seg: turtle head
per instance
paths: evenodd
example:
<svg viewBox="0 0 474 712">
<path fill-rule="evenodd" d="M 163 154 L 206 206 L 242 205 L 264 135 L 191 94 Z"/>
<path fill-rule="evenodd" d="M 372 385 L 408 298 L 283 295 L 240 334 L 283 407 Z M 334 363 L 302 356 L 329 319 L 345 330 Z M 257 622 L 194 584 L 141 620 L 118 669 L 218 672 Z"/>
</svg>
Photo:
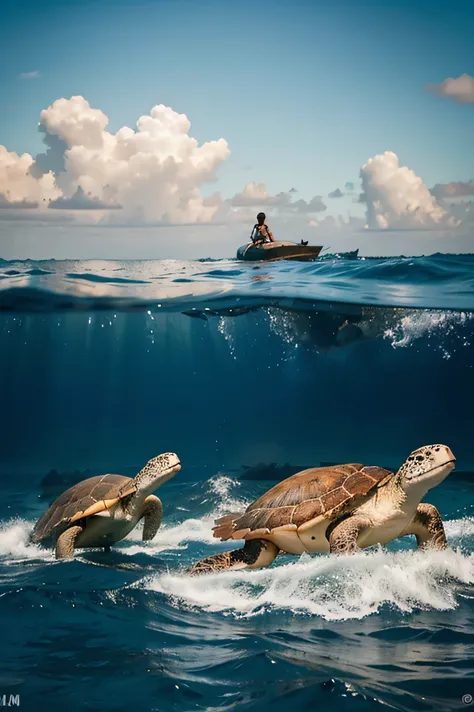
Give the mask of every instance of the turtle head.
<svg viewBox="0 0 474 712">
<path fill-rule="evenodd" d="M 408 490 L 415 486 L 427 491 L 442 482 L 454 468 L 456 459 L 450 448 L 441 444 L 436 444 L 422 447 L 412 452 L 403 464 L 397 474 L 401 476 L 404 488 Z"/>
<path fill-rule="evenodd" d="M 174 453 L 165 453 L 151 459 L 145 466 L 136 476 L 133 481 L 136 486 L 138 491 L 147 495 L 161 486 L 173 477 L 181 468 L 181 464 L 178 456 Z"/>
</svg>

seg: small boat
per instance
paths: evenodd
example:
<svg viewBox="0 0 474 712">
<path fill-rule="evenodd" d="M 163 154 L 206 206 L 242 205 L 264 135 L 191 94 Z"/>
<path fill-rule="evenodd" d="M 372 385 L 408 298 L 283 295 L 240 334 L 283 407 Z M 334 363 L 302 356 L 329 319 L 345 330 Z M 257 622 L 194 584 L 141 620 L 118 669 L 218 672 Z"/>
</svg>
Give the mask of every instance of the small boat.
<svg viewBox="0 0 474 712">
<path fill-rule="evenodd" d="M 344 252 L 325 253 L 321 258 L 327 260 L 341 259 L 348 260 L 354 260 L 358 259 L 359 253 L 359 248 L 352 251 Z"/>
<path fill-rule="evenodd" d="M 341 259 L 350 260 L 354 260 L 358 259 L 359 253 L 359 248 L 355 249 L 356 250 L 345 252 L 339 252 L 335 253 L 335 257 Z"/>
<path fill-rule="evenodd" d="M 268 261 L 285 260 L 308 261 L 316 259 L 321 252 L 322 246 L 312 246 L 300 243 L 300 244 L 287 241 L 276 241 L 257 245 L 251 242 L 238 248 L 237 253 L 237 259 L 248 261 Z"/>
</svg>

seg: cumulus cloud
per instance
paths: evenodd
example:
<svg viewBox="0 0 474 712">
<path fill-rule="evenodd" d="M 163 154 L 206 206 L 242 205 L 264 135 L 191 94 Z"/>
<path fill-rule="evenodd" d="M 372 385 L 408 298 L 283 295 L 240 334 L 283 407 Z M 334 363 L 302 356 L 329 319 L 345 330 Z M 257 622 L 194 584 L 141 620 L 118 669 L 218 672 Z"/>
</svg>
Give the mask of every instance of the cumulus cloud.
<svg viewBox="0 0 474 712">
<path fill-rule="evenodd" d="M 247 184 L 243 190 L 235 195 L 227 201 L 232 207 L 236 208 L 266 206 L 272 206 L 282 212 L 315 213 L 326 210 L 326 206 L 323 202 L 321 196 L 315 196 L 309 202 L 302 199 L 293 202 L 293 194 L 295 190 L 284 191 L 273 195 L 269 194 L 264 183 L 256 183 L 252 182 Z"/>
<path fill-rule="evenodd" d="M 22 79 L 27 80 L 31 80 L 36 79 L 41 77 L 41 73 L 37 70 L 33 71 L 21 73 L 20 72 L 19 78 Z"/>
<path fill-rule="evenodd" d="M 68 99 L 59 99 L 41 113 L 38 128 L 43 138 L 44 150 L 34 157 L 26 153 L 20 156 L 0 145 L 0 219 L 51 222 L 70 221 L 74 224 L 127 225 L 187 225 L 207 224 L 235 226 L 253 221 L 256 210 L 265 209 L 273 220 L 279 220 L 284 231 L 320 227 L 327 229 L 346 228 L 350 224 L 340 218 L 319 218 L 328 209 L 321 196 L 317 195 L 309 200 L 296 199 L 296 188 L 271 195 L 264 183 L 250 182 L 230 199 L 224 200 L 217 191 L 210 195 L 205 185 L 215 183 L 218 169 L 231 153 L 223 138 L 200 145 L 192 136 L 188 118 L 163 105 L 156 105 L 148 115 L 139 118 L 135 128 L 123 127 L 114 133 L 107 130 L 108 118 L 101 110 L 94 108 L 80 95 Z M 369 160 L 361 169 L 363 192 L 358 200 L 366 205 L 368 226 L 379 228 L 429 228 L 456 224 L 456 220 L 448 215 L 445 204 L 439 205 L 435 198 L 466 194 L 473 182 L 436 185 L 431 194 L 420 178 L 407 168 L 401 166 L 395 154 L 388 152 Z M 335 198 L 350 194 L 355 184 L 346 183 L 344 191 L 336 189 L 328 195 Z M 472 211 L 462 208 L 463 220 Z"/>
<path fill-rule="evenodd" d="M 240 193 L 236 193 L 229 201 L 232 206 L 236 207 L 257 206 L 255 205 L 265 204 L 269 201 L 270 196 L 266 190 L 265 184 L 261 183 L 249 182 Z"/>
<path fill-rule="evenodd" d="M 365 225 L 365 220 L 354 216 L 348 216 L 346 220 L 342 215 L 336 217 L 329 215 L 319 219 L 311 219 L 308 224 L 309 227 L 323 235 L 334 234 L 343 232 L 347 235 L 353 232 L 361 230 Z"/>
<path fill-rule="evenodd" d="M 399 160 L 395 153 L 389 151 L 370 159 L 362 167 L 360 172 L 363 188 L 363 194 L 366 205 L 368 227 L 376 229 L 432 229 L 453 224 L 453 220 L 443 208 L 438 205 L 435 198 L 430 192 L 421 179 L 411 170 L 404 166 L 400 166 Z"/>
<path fill-rule="evenodd" d="M 60 197 L 61 192 L 56 184 L 54 174 L 50 172 L 44 174 L 39 178 L 35 178 L 31 173 L 31 168 L 34 163 L 33 157 L 26 153 L 20 156 L 14 152 L 8 152 L 4 146 L 0 145 L 0 192 L 9 204 L 18 204 L 24 202 L 42 203 Z"/>
<path fill-rule="evenodd" d="M 14 201 L 9 201 L 6 196 L 2 193 L 0 193 L 0 209 L 18 209 L 22 210 L 27 209 L 34 209 L 38 207 L 38 203 L 26 200 Z"/>
<path fill-rule="evenodd" d="M 474 179 L 467 182 L 453 182 L 445 184 L 437 184 L 429 191 L 438 199 L 443 199 L 455 197 L 474 195 Z"/>
<path fill-rule="evenodd" d="M 332 191 L 328 194 L 328 198 L 332 199 L 336 198 L 340 198 L 344 196 L 344 193 L 338 188 Z"/>
<path fill-rule="evenodd" d="M 451 99 L 457 103 L 465 104 L 466 103 L 474 103 L 474 78 L 466 73 L 464 73 L 457 78 L 453 78 L 449 77 L 440 83 L 427 84 L 427 90 L 437 94 L 440 96 Z"/>
<path fill-rule="evenodd" d="M 108 117 L 101 111 L 92 107 L 82 96 L 59 99 L 41 113 L 39 128 L 44 135 L 47 151 L 34 159 L 28 154 L 18 156 L 0 145 L 0 190 L 9 202 L 32 201 L 41 203 L 62 199 L 53 206 L 85 210 L 84 199 L 92 197 L 96 208 L 123 206 L 119 220 L 146 223 L 190 224 L 210 221 L 218 210 L 219 199 L 205 199 L 200 191 L 203 184 L 216 181 L 216 170 L 230 154 L 227 142 L 222 139 L 201 144 L 189 134 L 190 123 L 187 117 L 163 105 L 154 106 L 149 115 L 140 117 L 135 129 L 124 127 L 113 133 L 107 131 Z"/>
<path fill-rule="evenodd" d="M 108 203 L 90 195 L 86 195 L 82 188 L 79 186 L 73 196 L 69 198 L 61 197 L 50 202 L 48 207 L 51 209 L 87 210 L 102 210 L 119 209 L 123 206 L 116 204 Z"/>
<path fill-rule="evenodd" d="M 300 213 L 316 213 L 325 211 L 327 207 L 324 203 L 321 196 L 314 196 L 310 201 L 306 201 L 302 199 L 288 205 L 289 209 L 294 210 Z"/>
</svg>

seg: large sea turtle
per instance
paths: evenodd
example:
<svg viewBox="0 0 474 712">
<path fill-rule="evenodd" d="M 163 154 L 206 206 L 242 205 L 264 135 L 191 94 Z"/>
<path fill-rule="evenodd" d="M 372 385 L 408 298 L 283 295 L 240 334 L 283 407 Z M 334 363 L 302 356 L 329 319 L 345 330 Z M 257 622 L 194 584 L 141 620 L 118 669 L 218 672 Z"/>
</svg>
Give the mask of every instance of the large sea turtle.
<svg viewBox="0 0 474 712">
<path fill-rule="evenodd" d="M 121 475 L 109 474 L 86 479 L 67 490 L 53 502 L 49 508 L 36 524 L 31 536 L 31 542 L 55 545 L 56 559 L 72 558 L 76 547 L 103 547 L 108 550 L 111 545 L 124 538 L 136 525 L 140 519 L 144 518 L 143 541 L 149 541 L 156 535 L 162 519 L 162 504 L 159 498 L 151 493 L 174 476 L 182 468 L 179 459 L 175 453 L 166 453 L 153 458 L 145 466 L 133 479 Z"/>
<path fill-rule="evenodd" d="M 215 521 L 214 536 L 222 540 L 235 539 L 246 540 L 243 548 L 209 557 L 196 564 L 188 573 L 195 574 L 238 568 L 256 568 L 269 565 L 281 551 L 292 554 L 311 553 L 350 553 L 375 544 L 385 544 L 399 537 L 414 533 L 419 547 L 430 545 L 440 549 L 447 546 L 442 519 L 437 509 L 432 505 L 420 502 L 428 490 L 439 484 L 454 468 L 455 458 L 449 447 L 442 445 L 429 445 L 412 452 L 396 474 L 377 466 L 364 466 L 360 464 L 346 464 L 304 470 L 280 482 L 248 507 L 244 513 L 232 513 Z"/>
</svg>

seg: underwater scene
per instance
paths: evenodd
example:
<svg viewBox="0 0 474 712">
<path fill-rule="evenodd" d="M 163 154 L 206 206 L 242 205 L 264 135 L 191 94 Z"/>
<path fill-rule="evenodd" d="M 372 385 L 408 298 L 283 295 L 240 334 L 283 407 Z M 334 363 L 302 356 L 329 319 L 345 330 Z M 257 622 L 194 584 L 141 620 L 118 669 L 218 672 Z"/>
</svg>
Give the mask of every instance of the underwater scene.
<svg viewBox="0 0 474 712">
<path fill-rule="evenodd" d="M 0 515 L 0 692 L 20 696 L 23 709 L 185 712 L 239 710 L 455 710 L 471 705 L 474 693 L 474 255 L 436 255 L 430 257 L 360 258 L 331 254 L 311 263 L 244 264 L 235 260 L 87 261 L 0 261 L 1 482 Z M 413 451 L 437 443 L 451 448 L 456 467 L 422 497 L 441 513 L 449 548 L 418 548 L 414 535 L 398 538 L 351 553 L 281 553 L 267 565 L 254 569 L 244 566 L 188 575 L 199 560 L 241 548 L 244 541 L 221 541 L 212 535 L 215 520 L 244 510 L 276 484 L 305 469 L 352 463 L 397 472 Z M 110 474 L 133 478 L 161 453 L 176 453 L 180 464 L 157 491 L 164 510 L 157 533 L 145 518 L 110 548 L 78 547 L 66 561 L 55 558 L 54 546 L 31 533 L 50 505 L 65 491 L 88 478 Z M 107 509 L 94 515 L 103 527 L 119 493 L 102 493 Z"/>
</svg>

